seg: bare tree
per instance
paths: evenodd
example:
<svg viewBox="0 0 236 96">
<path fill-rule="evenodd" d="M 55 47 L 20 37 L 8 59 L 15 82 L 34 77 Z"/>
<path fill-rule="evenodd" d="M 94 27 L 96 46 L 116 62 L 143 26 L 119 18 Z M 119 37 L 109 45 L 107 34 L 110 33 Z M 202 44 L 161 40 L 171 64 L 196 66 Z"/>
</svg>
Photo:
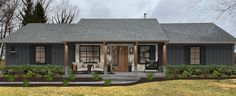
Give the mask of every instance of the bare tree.
<svg viewBox="0 0 236 96">
<path fill-rule="evenodd" d="M 16 11 L 18 7 L 19 1 L 20 0 L 6 0 L 4 4 L 1 5 L 1 7 L 0 11 L 2 14 L 0 25 L 0 39 L 3 39 L 4 38 L 12 32 L 13 32 L 15 27 L 15 22 L 14 24 L 16 17 Z M 2 59 L 4 51 L 4 47 L 5 47 L 3 43 L 1 43 L 0 52 L 1 52 L 0 55 L 0 60 Z"/>
<path fill-rule="evenodd" d="M 226 15 L 228 15 L 234 17 L 236 16 L 236 0 L 207 0 L 212 3 L 210 5 L 209 7 L 211 7 L 206 9 L 209 10 L 219 13 L 218 14 L 216 18 L 217 19 L 218 19 L 223 16 Z M 206 1 L 204 0 L 193 0 L 193 5 L 194 7 L 201 3 L 202 2 Z"/>
<path fill-rule="evenodd" d="M 1 0 L 0 3 L 0 8 L 1 10 L 4 4 L 5 6 L 5 4 L 7 0 Z M 4 16 L 2 15 L 4 15 L 2 11 L 0 11 L 0 22 L 2 22 Z"/>
<path fill-rule="evenodd" d="M 54 10 L 55 8 L 56 10 L 55 9 L 56 14 L 52 16 L 51 21 L 53 23 L 71 23 L 76 22 L 77 18 L 76 18 L 79 14 L 79 10 L 77 6 L 75 5 L 73 5 L 69 4 L 69 0 L 61 0 L 59 5 L 55 6 Z"/>
</svg>

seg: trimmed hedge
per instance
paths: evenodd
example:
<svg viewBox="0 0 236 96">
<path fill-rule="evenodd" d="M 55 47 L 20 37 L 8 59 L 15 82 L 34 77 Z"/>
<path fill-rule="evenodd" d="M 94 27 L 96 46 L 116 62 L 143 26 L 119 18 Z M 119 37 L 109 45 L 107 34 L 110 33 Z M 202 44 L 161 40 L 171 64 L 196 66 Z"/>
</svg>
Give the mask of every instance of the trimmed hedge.
<svg viewBox="0 0 236 96">
<path fill-rule="evenodd" d="M 54 76 L 59 75 L 63 75 L 64 73 L 64 68 L 62 66 L 50 65 L 22 65 L 18 66 L 6 66 L 2 71 L 2 73 L 6 76 L 13 75 L 19 77 L 25 78 L 38 77 L 45 77 L 49 74 Z"/>
<path fill-rule="evenodd" d="M 226 78 L 231 76 L 232 75 L 236 75 L 236 68 L 235 66 L 225 65 L 170 65 L 166 66 L 166 73 L 165 71 L 166 78 L 172 79 L 173 78 Z"/>
</svg>

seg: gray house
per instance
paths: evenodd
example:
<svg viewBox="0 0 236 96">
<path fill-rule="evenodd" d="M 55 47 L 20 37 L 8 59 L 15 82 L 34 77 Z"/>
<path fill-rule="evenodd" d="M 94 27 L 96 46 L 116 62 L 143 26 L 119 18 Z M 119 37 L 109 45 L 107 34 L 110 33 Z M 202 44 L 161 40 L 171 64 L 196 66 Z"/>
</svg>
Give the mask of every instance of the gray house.
<svg viewBox="0 0 236 96">
<path fill-rule="evenodd" d="M 78 66 L 73 69 L 78 71 L 89 70 L 94 70 L 107 72 L 107 70 L 114 71 L 119 71 L 126 72 L 130 67 L 132 71 L 144 71 L 147 66 L 145 66 L 148 61 L 155 61 L 158 66 L 164 66 L 168 64 L 233 64 L 234 60 L 233 56 L 234 52 L 234 45 L 236 42 L 235 38 L 213 23 L 169 23 L 161 24 L 155 19 L 81 19 L 78 24 L 29 24 L 13 33 L 9 36 L 1 41 L 6 44 L 6 65 L 40 64 L 52 64 L 61 65 L 66 67 L 73 65 Z"/>
</svg>

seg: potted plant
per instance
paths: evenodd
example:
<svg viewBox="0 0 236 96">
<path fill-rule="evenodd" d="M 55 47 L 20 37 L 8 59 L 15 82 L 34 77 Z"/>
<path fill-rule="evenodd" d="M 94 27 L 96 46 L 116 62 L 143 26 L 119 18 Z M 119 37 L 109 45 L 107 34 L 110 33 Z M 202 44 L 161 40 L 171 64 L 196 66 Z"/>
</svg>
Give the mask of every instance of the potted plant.
<svg viewBox="0 0 236 96">
<path fill-rule="evenodd" d="M 131 72 L 132 72 L 132 68 L 133 60 L 130 60 L 128 64 L 128 71 Z"/>
</svg>

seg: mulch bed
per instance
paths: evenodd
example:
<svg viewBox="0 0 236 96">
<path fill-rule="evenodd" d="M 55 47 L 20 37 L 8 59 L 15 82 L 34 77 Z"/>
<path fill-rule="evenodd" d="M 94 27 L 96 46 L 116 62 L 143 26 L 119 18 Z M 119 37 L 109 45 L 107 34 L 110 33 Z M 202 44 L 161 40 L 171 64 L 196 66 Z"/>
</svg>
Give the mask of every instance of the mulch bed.
<svg viewBox="0 0 236 96">
<path fill-rule="evenodd" d="M 232 79 L 236 79 L 236 77 L 230 77 L 228 78 L 213 78 L 215 79 L 211 78 L 193 78 L 181 79 L 177 78 L 173 79 L 159 78 L 153 78 L 153 80 L 148 80 L 145 78 L 140 78 L 140 80 L 134 83 L 124 84 L 120 85 L 122 84 L 113 84 L 108 86 L 127 86 L 139 84 L 153 82 L 158 82 L 156 81 L 162 82 L 160 81 L 176 80 L 217 80 Z M 77 86 L 107 86 L 103 84 L 94 84 L 90 85 L 78 84 L 70 84 L 67 86 L 65 86 L 61 84 L 36 84 L 32 85 L 32 84 L 28 87 L 32 87 L 49 86 L 60 86 L 64 87 Z M 54 78 L 53 81 L 49 81 L 44 78 L 34 78 L 30 79 L 30 82 L 61 82 L 65 79 L 61 78 Z M 100 80 L 94 80 L 91 78 L 78 78 L 75 80 L 69 81 L 72 82 L 94 82 L 103 81 L 102 79 Z M 10 86 L 21 87 L 24 85 L 20 84 L 1 84 L 0 86 Z M 7 82 L 9 81 L 5 78 L 0 78 L 0 82 Z M 23 79 L 22 78 L 18 78 L 13 82 L 22 82 Z"/>
<path fill-rule="evenodd" d="M 54 77 L 52 81 L 49 81 L 45 78 L 32 78 L 26 80 L 29 80 L 31 82 L 62 82 L 65 78 L 60 77 L 56 77 L 55 79 Z M 91 78 L 77 78 L 74 80 L 70 80 L 70 82 L 93 82 L 102 81 L 102 79 L 98 80 L 95 80 Z M 25 79 L 22 78 L 17 78 L 12 82 L 21 82 Z M 5 78 L 1 77 L 0 80 L 0 82 L 10 82 L 6 79 L 8 78 Z"/>
</svg>

